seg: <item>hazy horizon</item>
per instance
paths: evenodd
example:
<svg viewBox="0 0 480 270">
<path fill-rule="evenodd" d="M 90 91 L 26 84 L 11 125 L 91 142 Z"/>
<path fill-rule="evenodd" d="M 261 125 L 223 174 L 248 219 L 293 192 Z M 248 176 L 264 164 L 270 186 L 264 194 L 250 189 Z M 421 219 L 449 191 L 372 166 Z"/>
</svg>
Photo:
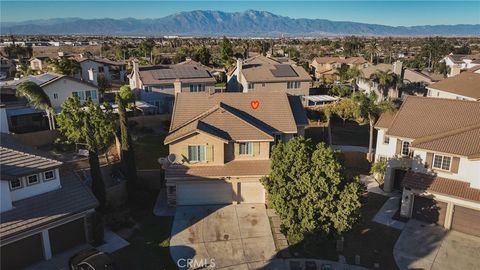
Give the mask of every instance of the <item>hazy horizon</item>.
<svg viewBox="0 0 480 270">
<path fill-rule="evenodd" d="M 116 19 L 134 18 L 139 19 L 156 19 L 184 11 L 207 10 L 230 12 L 242 12 L 250 9 L 270 12 L 274 14 L 293 18 L 324 19 L 335 21 L 346 21 L 394 26 L 443 25 L 472 24 L 480 24 L 480 1 L 377 1 L 281 1 L 277 2 L 269 1 L 178 1 L 174 2 L 170 1 L 84 1 L 18 1 L 1 1 L 1 17 L 0 22 L 19 22 L 33 20 L 64 18 L 101 19 L 107 18 Z M 59 14 L 59 7 L 63 8 Z"/>
</svg>

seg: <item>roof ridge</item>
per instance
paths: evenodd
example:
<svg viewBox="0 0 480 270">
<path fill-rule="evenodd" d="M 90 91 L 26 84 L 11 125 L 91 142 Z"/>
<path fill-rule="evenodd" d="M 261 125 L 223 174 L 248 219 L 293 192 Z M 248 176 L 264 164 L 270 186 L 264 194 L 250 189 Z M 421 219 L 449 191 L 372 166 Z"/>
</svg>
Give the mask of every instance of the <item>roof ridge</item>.
<svg viewBox="0 0 480 270">
<path fill-rule="evenodd" d="M 195 121 L 197 121 L 207 116 L 220 108 L 220 104 L 217 104 L 203 112 L 189 120 L 181 124 L 175 128 L 169 131 L 169 133 L 172 133 L 189 124 Z M 221 101 L 220 103 L 222 103 Z"/>
<path fill-rule="evenodd" d="M 445 132 L 437 134 L 421 137 L 417 139 L 416 139 L 412 142 L 412 146 L 413 146 L 427 142 L 445 138 L 449 137 L 463 133 L 473 130 L 478 129 L 480 129 L 480 123 L 479 123 L 472 125 L 463 127 L 458 129 L 449 130 Z"/>
</svg>

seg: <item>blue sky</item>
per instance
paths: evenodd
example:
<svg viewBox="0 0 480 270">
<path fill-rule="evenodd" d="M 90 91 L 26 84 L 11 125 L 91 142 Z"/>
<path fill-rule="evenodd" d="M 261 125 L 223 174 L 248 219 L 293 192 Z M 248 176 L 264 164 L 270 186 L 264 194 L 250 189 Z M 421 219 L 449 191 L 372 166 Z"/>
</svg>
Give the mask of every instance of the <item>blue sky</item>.
<svg viewBox="0 0 480 270">
<path fill-rule="evenodd" d="M 0 22 L 39 19 L 72 17 L 91 18 L 123 18 L 127 17 L 140 18 L 157 18 L 183 11 L 200 10 L 242 11 L 250 9 L 269 11 L 276 14 L 296 18 L 315 18 L 339 21 L 349 21 L 390 25 L 395 26 L 402 25 L 406 26 L 432 24 L 480 24 L 480 1 L 415 1 L 411 0 L 395 1 L 342 1 L 234 1 L 230 0 L 216 1 L 137 1 L 133 0 L 123 1 L 110 0 L 106 1 L 26 1 L 18 0 L 10 1 L 0 0 L 1 13 Z"/>
</svg>

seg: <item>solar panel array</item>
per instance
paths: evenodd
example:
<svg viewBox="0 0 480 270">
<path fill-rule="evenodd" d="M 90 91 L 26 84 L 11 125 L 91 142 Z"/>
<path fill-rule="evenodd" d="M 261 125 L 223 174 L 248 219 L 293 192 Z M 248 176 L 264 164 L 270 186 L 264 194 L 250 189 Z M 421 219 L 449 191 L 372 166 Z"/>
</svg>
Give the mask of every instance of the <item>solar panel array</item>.
<svg viewBox="0 0 480 270">
<path fill-rule="evenodd" d="M 272 74 L 276 77 L 298 77 L 298 75 L 293 68 L 289 65 L 274 65 L 275 69 L 271 70 Z"/>
<path fill-rule="evenodd" d="M 152 70 L 151 72 L 154 78 L 159 80 L 168 79 L 173 79 L 180 78 L 178 79 L 197 78 L 201 78 L 210 77 L 209 73 L 205 70 L 202 70 L 192 66 L 176 66 L 171 68 L 165 69 Z"/>
</svg>

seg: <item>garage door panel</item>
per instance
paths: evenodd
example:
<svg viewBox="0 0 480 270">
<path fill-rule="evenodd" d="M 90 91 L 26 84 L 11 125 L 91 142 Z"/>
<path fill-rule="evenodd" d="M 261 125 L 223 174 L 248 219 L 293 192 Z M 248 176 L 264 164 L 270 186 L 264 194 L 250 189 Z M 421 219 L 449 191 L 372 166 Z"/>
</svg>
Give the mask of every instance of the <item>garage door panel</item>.
<svg viewBox="0 0 480 270">
<path fill-rule="evenodd" d="M 455 206 L 452 220 L 451 229 L 464 233 L 480 237 L 480 211 L 459 206 Z"/>
<path fill-rule="evenodd" d="M 243 203 L 264 203 L 265 201 L 265 190 L 262 184 L 258 182 L 254 182 L 250 183 L 246 182 L 248 183 L 241 183 L 239 192 L 240 194 L 240 202 Z"/>
<path fill-rule="evenodd" d="M 48 230 L 49 231 L 50 243 L 53 256 L 54 255 L 79 245 L 86 243 L 85 226 L 84 220 L 85 219 L 81 218 L 70 222 Z"/>
<path fill-rule="evenodd" d="M 435 223 L 443 226 L 445 221 L 446 214 L 447 204 L 443 202 L 436 201 L 432 199 L 419 196 L 414 196 L 414 203 L 412 217 L 419 220 L 429 223 Z"/>
<path fill-rule="evenodd" d="M 44 259 L 42 243 L 42 239 L 40 233 L 3 246 L 0 248 L 1 258 L 1 269 L 21 269 L 25 267 L 41 261 Z"/>
<path fill-rule="evenodd" d="M 233 191 L 231 183 L 195 183 L 193 184 L 181 184 L 177 185 L 177 205 L 200 205 L 223 204 L 232 204 Z"/>
</svg>

